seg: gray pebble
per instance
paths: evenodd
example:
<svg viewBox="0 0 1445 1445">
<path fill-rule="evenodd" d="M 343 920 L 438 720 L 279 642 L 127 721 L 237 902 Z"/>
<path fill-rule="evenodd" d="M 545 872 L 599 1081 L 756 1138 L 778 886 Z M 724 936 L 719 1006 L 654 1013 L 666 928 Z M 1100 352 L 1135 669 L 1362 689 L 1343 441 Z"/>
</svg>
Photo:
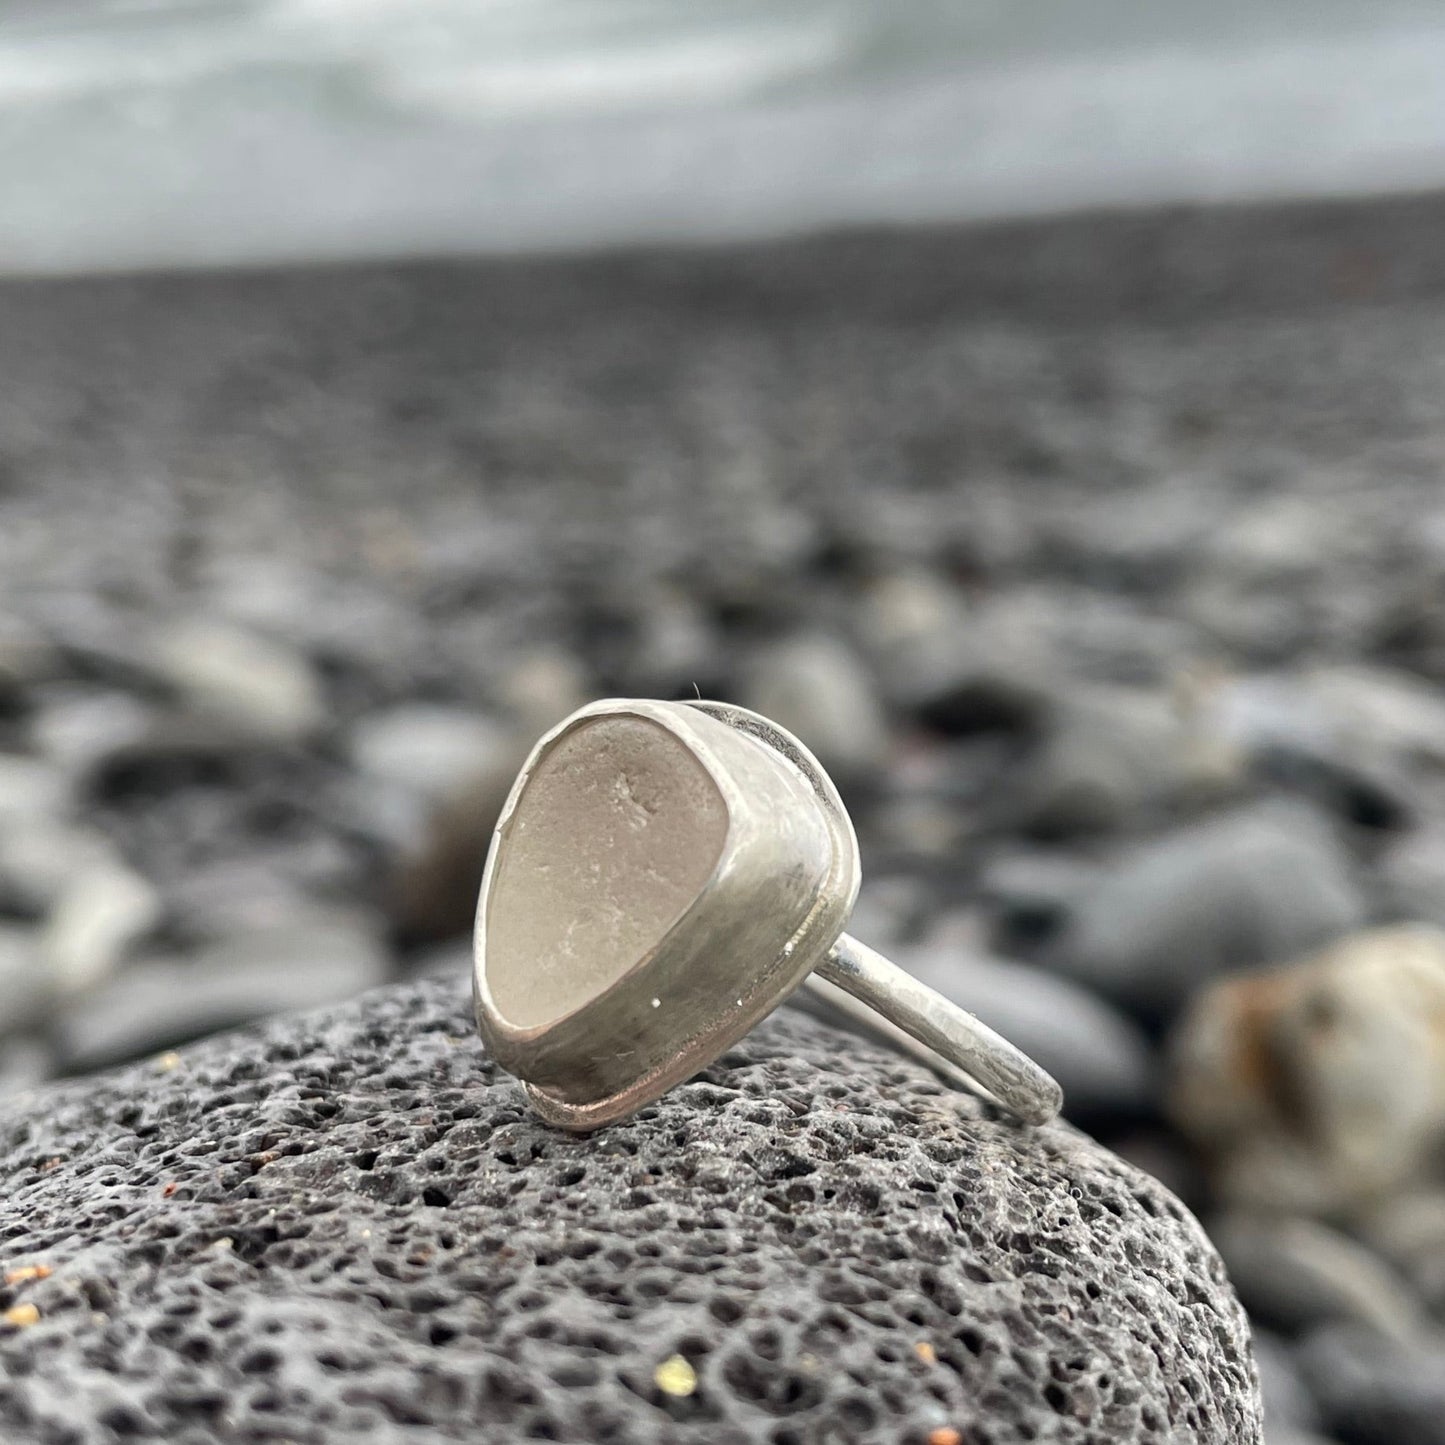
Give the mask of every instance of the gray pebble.
<svg viewBox="0 0 1445 1445">
<path fill-rule="evenodd" d="M 1301 1368 L 1320 1407 L 1324 1428 L 1353 1445 L 1445 1445 L 1445 1338 L 1438 1334 L 1409 1344 L 1398 1343 L 1368 1330 L 1338 1326 L 1317 1332 L 1299 1350 Z"/>
<path fill-rule="evenodd" d="M 1213 1219 L 1208 1230 L 1248 1311 L 1265 1324 L 1295 1335 L 1325 1323 L 1347 1323 L 1365 1326 L 1395 1341 L 1419 1338 L 1426 1324 L 1418 1300 L 1404 1280 L 1388 1264 L 1356 1240 L 1319 1221 L 1300 1217 L 1235 1212 Z"/>
<path fill-rule="evenodd" d="M 840 783 L 872 777 L 884 766 L 889 746 L 888 730 L 873 680 L 856 654 L 841 640 L 824 634 L 808 634 L 773 644 L 758 654 L 747 669 L 741 690 L 741 702 L 791 730 Z"/>
<path fill-rule="evenodd" d="M 9 924 L 0 924 L 0 1036 L 30 1028 L 47 1013 L 51 995 L 49 984 L 41 959 L 38 937 L 33 930 Z"/>
<path fill-rule="evenodd" d="M 1403 835 L 1381 854 L 1376 863 L 1373 879 L 1385 916 L 1402 920 L 1418 920 L 1445 929 L 1445 829 L 1437 823 L 1424 825 Z"/>
<path fill-rule="evenodd" d="M 19 698 L 37 683 L 54 674 L 60 665 L 57 653 L 49 638 L 39 629 L 25 619 L 12 612 L 0 610 L 0 698 Z"/>
<path fill-rule="evenodd" d="M 68 781 L 61 770 L 40 759 L 22 754 L 0 753 L 0 828 L 24 827 L 39 819 L 43 820 L 63 815 L 70 807 L 70 791 Z"/>
<path fill-rule="evenodd" d="M 1256 1366 L 1259 1374 L 1266 1427 L 1266 1445 L 1271 1445 L 1276 1430 L 1314 1431 L 1320 1423 L 1318 1410 L 1289 1345 L 1277 1335 L 1260 1328 L 1257 1320 L 1252 1320 L 1252 1341 Z"/>
<path fill-rule="evenodd" d="M 212 946 L 187 959 L 153 958 L 132 965 L 66 1012 L 57 1029 L 62 1065 L 68 1073 L 83 1073 L 146 1056 L 215 1031 L 272 1015 L 345 999 L 385 981 L 391 971 L 389 957 L 376 930 L 362 921 L 322 917 L 251 930 Z"/>
<path fill-rule="evenodd" d="M 433 801 L 465 787 L 475 776 L 514 764 L 517 746 L 510 730 L 486 716 L 461 708 L 413 702 L 360 719 L 352 728 L 351 753 L 356 766 L 365 774 L 386 784 L 402 787 Z"/>
<path fill-rule="evenodd" d="M 1184 801 L 1196 803 L 1236 788 L 1243 777 L 1235 754 L 1198 733 L 1167 694 L 1142 687 L 1078 690 L 1051 710 L 1043 745 L 1027 766 L 1019 788 L 1018 823 L 1028 832 L 1049 836 L 1112 830 L 1150 820 L 1167 806 Z"/>
<path fill-rule="evenodd" d="M 1445 1316 L 1445 1187 L 1406 1193 L 1386 1201 L 1357 1221 L 1359 1229 L 1375 1249 L 1394 1264 L 1404 1277 L 1410 1279 L 1428 1305 L 1438 1314 Z"/>
<path fill-rule="evenodd" d="M 941 609 L 935 621 L 906 641 L 882 653 L 877 660 L 886 695 L 898 710 L 948 734 L 964 734 L 992 728 L 1027 729 L 1038 723 L 1059 687 L 1060 675 L 1046 638 L 1044 620 L 1031 602 L 1010 600 L 969 612 L 955 606 Z"/>
<path fill-rule="evenodd" d="M 163 911 L 159 895 L 150 883 L 132 870 L 113 861 L 102 861 L 74 873 L 59 890 L 45 925 L 40 944 L 49 984 L 60 996 L 81 995 L 93 989 L 117 967 L 130 950 L 159 922 Z"/>
<path fill-rule="evenodd" d="M 44 817 L 19 826 L 0 828 L 0 903 L 10 911 L 36 916 L 47 912 L 66 888 L 80 873 L 120 864 L 115 848 L 106 837 L 82 826 Z"/>
<path fill-rule="evenodd" d="M 288 644 L 218 619 L 196 618 L 175 623 L 155 633 L 151 643 L 151 659 L 160 678 L 196 712 L 269 739 L 292 740 L 308 737 L 325 723 L 326 705 L 318 677 L 303 653 Z"/>
<path fill-rule="evenodd" d="M 56 1061 L 53 1049 L 43 1040 L 37 1037 L 13 1037 L 0 1040 L 0 1098 L 29 1090 L 53 1078 L 56 1072 Z"/>
<path fill-rule="evenodd" d="M 42 697 L 30 721 L 30 731 L 35 747 L 70 776 L 82 780 L 116 753 L 142 742 L 154 724 L 155 708 L 130 693 L 117 690 L 70 686 L 50 690 Z"/>
<path fill-rule="evenodd" d="M 1054 951 L 1056 963 L 1076 978 L 1146 1016 L 1168 1016 L 1209 977 L 1299 955 L 1361 925 L 1366 905 L 1343 851 L 1323 820 L 1301 807 L 1270 803 L 1241 808 L 1132 847 L 1100 872 L 1096 886 L 1081 899 Z"/>
<path fill-rule="evenodd" d="M 1080 901 L 1098 883 L 1098 870 L 1094 865 L 1062 851 L 1024 850 L 997 850 L 983 866 L 976 882 L 981 904 L 989 918 L 996 946 L 1005 954 L 1037 945 L 1057 934 Z"/>
</svg>

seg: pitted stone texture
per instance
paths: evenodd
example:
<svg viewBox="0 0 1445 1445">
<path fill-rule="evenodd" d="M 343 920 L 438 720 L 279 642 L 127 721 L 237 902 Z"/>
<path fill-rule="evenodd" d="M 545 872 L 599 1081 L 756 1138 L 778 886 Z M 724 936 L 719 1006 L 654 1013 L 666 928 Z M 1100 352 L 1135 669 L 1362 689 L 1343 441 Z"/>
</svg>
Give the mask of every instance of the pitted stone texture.
<svg viewBox="0 0 1445 1445">
<path fill-rule="evenodd" d="M 910 1065 L 784 1009 L 703 1075 L 627 1122 L 587 1138 L 552 1131 L 529 1117 L 520 1087 L 485 1060 L 458 983 L 432 980 L 192 1047 L 182 1056 L 12 1101 L 0 1119 L 0 1271 L 45 1264 L 52 1274 L 5 1285 L 0 1308 L 33 1303 L 40 1322 L 0 1331 L 0 1413 L 7 1445 L 113 1445 L 117 1442 L 584 1442 L 920 1442 L 953 1428 L 970 1445 L 1052 1442 L 1258 1442 L 1257 1394 L 1243 1316 L 1198 1225 L 1164 1189 L 1063 1125 L 1036 1131 L 1007 1126 Z M 653 1371 L 675 1353 L 695 1365 L 699 1387 L 684 1399 L 661 1395 Z"/>
</svg>

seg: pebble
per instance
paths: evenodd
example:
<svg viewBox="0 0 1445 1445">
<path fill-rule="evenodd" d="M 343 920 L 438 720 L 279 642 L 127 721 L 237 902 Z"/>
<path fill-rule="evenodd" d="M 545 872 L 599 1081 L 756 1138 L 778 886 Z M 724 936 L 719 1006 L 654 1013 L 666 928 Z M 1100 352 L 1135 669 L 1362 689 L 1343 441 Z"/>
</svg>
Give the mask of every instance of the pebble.
<svg viewBox="0 0 1445 1445">
<path fill-rule="evenodd" d="M 726 654 L 703 609 L 689 593 L 677 587 L 660 585 L 646 589 L 629 610 L 634 618 L 632 633 L 625 648 L 625 672 L 629 687 L 636 695 L 669 698 L 695 696 L 694 686 L 711 696 Z"/>
<path fill-rule="evenodd" d="M 91 991 L 117 967 L 130 949 L 156 925 L 163 913 L 159 896 L 151 884 L 127 867 L 110 861 L 77 871 L 60 889 L 41 935 L 41 953 L 50 984 L 61 996 L 82 994 Z"/>
<path fill-rule="evenodd" d="M 968 625 L 968 614 L 959 592 L 935 572 L 924 567 L 902 567 L 884 571 L 864 585 L 857 609 L 857 624 L 864 644 L 881 665 L 903 653 L 926 650 L 962 632 Z"/>
<path fill-rule="evenodd" d="M 840 784 L 875 776 L 885 763 L 889 747 L 889 732 L 872 678 L 857 655 L 842 640 L 823 634 L 800 635 L 767 647 L 753 659 L 741 686 L 741 702 L 792 732 Z"/>
<path fill-rule="evenodd" d="M 1404 1345 L 1367 1329 L 1336 1326 L 1318 1332 L 1303 1344 L 1298 1357 L 1304 1375 L 1320 1408 L 1324 1428 L 1351 1445 L 1445 1445 L 1445 1337 L 1438 1333 Z"/>
<path fill-rule="evenodd" d="M 1438 1315 L 1445 1316 L 1445 1186 L 1414 1191 L 1389 1199 L 1356 1221 L 1361 1233 L 1380 1254 L 1391 1261 L 1414 1285 L 1428 1305 Z"/>
<path fill-rule="evenodd" d="M 991 936 L 995 947 L 1007 954 L 1019 949 L 1029 950 L 1057 935 L 1079 902 L 1098 881 L 1097 867 L 1069 853 L 1036 849 L 1000 850 L 980 870 L 977 887 L 980 901 L 991 922 Z"/>
<path fill-rule="evenodd" d="M 1252 1320 L 1252 1345 L 1263 1398 L 1267 1445 L 1272 1445 L 1275 1430 L 1314 1431 L 1320 1424 L 1318 1409 L 1296 1362 L 1291 1348 L 1282 1338 L 1260 1327 L 1257 1320 Z"/>
<path fill-rule="evenodd" d="M 32 1089 L 55 1077 L 56 1065 L 54 1053 L 47 1043 L 36 1037 L 14 1037 L 0 1041 L 0 1099 Z"/>
<path fill-rule="evenodd" d="M 71 685 L 61 689 L 53 689 L 40 698 L 30 725 L 31 738 L 39 751 L 73 778 L 83 779 L 116 753 L 140 743 L 154 725 L 155 709 L 132 694 L 114 689 L 96 689 Z"/>
<path fill-rule="evenodd" d="M 397 839 L 409 837 L 395 861 L 389 888 L 389 906 L 403 936 L 410 940 L 436 940 L 471 931 L 480 881 L 494 827 L 519 772 L 537 738 L 519 731 L 510 735 L 510 752 L 499 746 L 487 767 L 461 780 L 433 805 L 417 831 L 400 799 L 378 795 L 371 803 L 374 824 L 395 827 Z M 378 810 L 390 809 L 384 817 Z"/>
<path fill-rule="evenodd" d="M 1270 802 L 1242 807 L 1126 849 L 1099 872 L 1097 884 L 1078 901 L 1050 957 L 1062 970 L 1148 1018 L 1167 1018 L 1210 977 L 1292 957 L 1361 926 L 1366 904 L 1345 854 L 1325 822 L 1303 806 Z"/>
<path fill-rule="evenodd" d="M 1065 1091 L 1065 1111 L 1071 1119 L 1126 1118 L 1147 1110 L 1154 1094 L 1154 1059 L 1150 1043 L 1138 1026 L 1099 997 L 1064 979 L 1027 964 L 986 957 L 962 947 L 937 943 L 893 952 L 894 961 L 954 1002 L 973 1013 L 1030 1055 L 1057 1079 Z"/>
<path fill-rule="evenodd" d="M 1049 649 L 1037 607 L 1000 600 L 971 611 L 955 606 L 941 609 L 934 623 L 905 642 L 875 657 L 884 694 L 896 710 L 946 734 L 959 735 L 997 728 L 1027 730 L 1037 725 L 1058 689 L 1059 669 Z"/>
<path fill-rule="evenodd" d="M 43 760 L 22 754 L 0 753 L 0 829 L 27 826 L 35 820 L 61 815 L 68 809 L 70 798 L 69 783 L 62 772 Z"/>
<path fill-rule="evenodd" d="M 1200 699 L 1201 716 L 1249 759 L 1257 775 L 1315 797 L 1348 820 L 1375 827 L 1400 827 L 1411 821 L 1419 807 L 1411 776 L 1417 766 L 1439 767 L 1444 756 L 1445 700 L 1429 685 L 1384 668 L 1343 666 L 1296 673 L 1263 673 L 1222 680 Z"/>
<path fill-rule="evenodd" d="M 151 656 L 159 676 L 191 707 L 204 715 L 271 739 L 291 741 L 306 738 L 326 722 L 325 700 L 318 677 L 302 652 L 282 642 L 219 619 L 200 618 L 179 622 L 156 633 Z"/>
<path fill-rule="evenodd" d="M 67 1073 L 84 1073 L 153 1054 L 212 1032 L 269 1016 L 343 1000 L 385 981 L 392 971 L 389 955 L 375 926 L 359 919 L 319 917 L 253 930 L 203 949 L 190 958 L 151 957 L 125 969 L 67 1011 L 57 1029 L 61 1065 Z"/>
<path fill-rule="evenodd" d="M 1419 1338 L 1426 1325 L 1419 1301 L 1401 1276 L 1366 1246 L 1321 1221 L 1304 1217 L 1235 1211 L 1212 1220 L 1208 1230 L 1250 1315 L 1270 1327 L 1295 1336 L 1327 1322 L 1361 1325 L 1399 1342 Z"/>
<path fill-rule="evenodd" d="M 38 818 L 22 827 L 0 828 L 0 905 L 12 912 L 34 917 L 48 911 L 62 892 L 79 873 L 120 863 L 114 847 L 103 835 L 82 826 L 49 818 Z"/>
<path fill-rule="evenodd" d="M 1178 1124 L 1210 1159 L 1216 1186 L 1229 1198 L 1289 1208 L 1328 1210 L 1375 1201 L 1415 1179 L 1445 1133 L 1445 1040 L 1436 1021 L 1445 1014 L 1445 934 L 1421 925 L 1365 931 L 1287 968 L 1218 983 L 1198 998 L 1181 1020 L 1169 1045 L 1169 1107 Z"/>
<path fill-rule="evenodd" d="M 46 635 L 26 620 L 9 611 L 0 611 L 0 698 L 22 696 L 36 683 L 53 674 L 59 666 L 59 660 L 54 647 Z"/>
<path fill-rule="evenodd" d="M 1174 699 L 1155 689 L 1114 687 L 1077 690 L 1051 710 L 1045 741 L 1026 769 L 1017 800 L 1019 826 L 1029 833 L 1052 837 L 1113 830 L 1149 822 L 1170 805 L 1183 802 L 1195 803 L 1224 795 L 1242 782 L 1242 761 L 1236 753 L 1197 732 Z"/>
<path fill-rule="evenodd" d="M 50 993 L 41 963 L 38 939 L 33 930 L 10 924 L 0 924 L 0 1037 L 33 1027 L 48 1011 Z"/>
<path fill-rule="evenodd" d="M 1374 871 L 1374 883 L 1386 915 L 1398 919 L 1428 922 L 1445 930 L 1445 828 L 1438 826 L 1421 826 L 1400 837 L 1378 857 Z"/>
<path fill-rule="evenodd" d="M 465 787 L 476 776 L 495 771 L 499 762 L 508 767 L 515 758 L 517 743 L 510 730 L 488 717 L 461 708 L 418 703 L 402 705 L 361 719 L 352 728 L 351 753 L 356 766 L 368 776 L 436 800 Z"/>
<path fill-rule="evenodd" d="M 569 651 L 557 645 L 535 644 L 503 670 L 495 685 L 496 700 L 522 733 L 533 739 L 594 698 L 590 676 L 579 660 Z"/>
</svg>

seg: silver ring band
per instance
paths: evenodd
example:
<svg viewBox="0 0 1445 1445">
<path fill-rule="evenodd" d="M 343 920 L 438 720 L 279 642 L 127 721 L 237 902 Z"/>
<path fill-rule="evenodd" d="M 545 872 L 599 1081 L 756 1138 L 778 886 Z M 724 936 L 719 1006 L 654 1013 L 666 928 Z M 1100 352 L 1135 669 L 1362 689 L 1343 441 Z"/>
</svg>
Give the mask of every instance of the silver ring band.
<svg viewBox="0 0 1445 1445">
<path fill-rule="evenodd" d="M 1056 1117 L 1062 1105 L 1062 1090 L 1056 1081 L 1027 1055 L 971 1014 L 939 995 L 882 955 L 844 933 L 805 982 L 811 992 L 847 1016 L 899 1046 L 957 1086 L 983 1096 L 1028 1124 L 1041 1125 Z"/>
</svg>

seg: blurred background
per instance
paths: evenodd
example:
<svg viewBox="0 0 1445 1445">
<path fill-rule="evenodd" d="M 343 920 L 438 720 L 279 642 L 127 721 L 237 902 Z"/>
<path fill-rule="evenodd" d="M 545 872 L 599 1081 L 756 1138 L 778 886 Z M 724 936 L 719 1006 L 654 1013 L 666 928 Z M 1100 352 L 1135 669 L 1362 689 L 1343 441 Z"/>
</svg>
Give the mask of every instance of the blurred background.
<svg viewBox="0 0 1445 1445">
<path fill-rule="evenodd" d="M 1257 1323 L 1273 1445 L 1445 1440 L 1445 212 L 1445 15 L 1423 3 L 1143 4 L 545 3 L 355 0 L 11 4 L 0 17 L 0 1091 L 170 1054 L 204 1033 L 422 973 L 464 980 L 477 881 L 494 815 L 530 742 L 579 703 L 607 694 L 725 697 L 764 710 L 810 743 L 839 780 L 860 831 L 867 878 L 853 930 L 1020 1042 L 1065 1083 L 1070 1118 L 1163 1179 L 1205 1218 Z"/>
</svg>

